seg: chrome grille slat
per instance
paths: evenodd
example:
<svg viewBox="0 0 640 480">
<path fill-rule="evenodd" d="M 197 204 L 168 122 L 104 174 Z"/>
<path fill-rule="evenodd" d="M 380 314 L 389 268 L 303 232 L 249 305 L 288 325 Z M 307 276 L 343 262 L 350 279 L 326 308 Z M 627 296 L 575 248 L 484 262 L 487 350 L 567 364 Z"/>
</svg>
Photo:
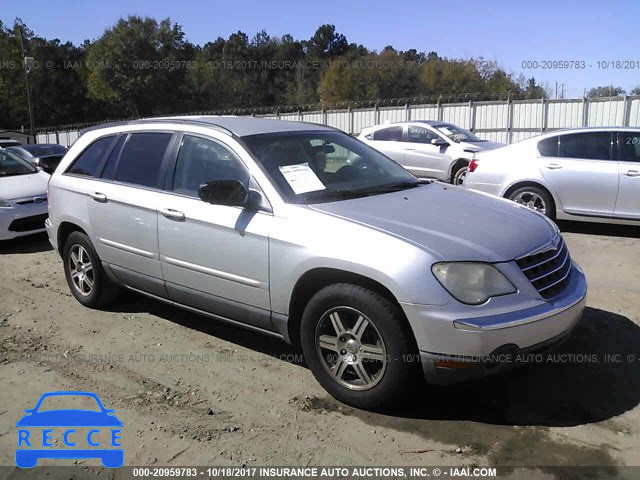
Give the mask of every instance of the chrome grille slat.
<svg viewBox="0 0 640 480">
<path fill-rule="evenodd" d="M 554 256 L 541 261 L 536 264 L 529 266 L 525 268 L 522 268 L 522 271 L 525 272 L 532 269 L 542 265 L 549 261 L 550 261 L 556 258 L 563 252 L 562 246 L 563 248 L 565 244 L 561 244 L 560 247 L 557 252 Z"/>
<path fill-rule="evenodd" d="M 541 296 L 546 299 L 552 298 L 560 294 L 568 284 L 571 270 L 571 260 L 569 252 L 562 238 L 560 238 L 556 247 L 551 247 L 546 250 L 542 251 L 516 259 L 517 264 Z"/>
<path fill-rule="evenodd" d="M 564 248 L 564 260 L 563 260 L 561 265 L 558 267 L 535 278 L 529 280 L 533 283 L 538 281 L 562 269 L 566 264 L 569 257 L 568 256 L 568 250 Z M 554 257 L 552 258 L 558 258 L 556 257 L 558 256 Z"/>
<path fill-rule="evenodd" d="M 569 268 L 562 278 L 549 285 L 544 287 L 539 290 L 541 292 L 546 290 L 556 285 L 565 280 L 568 276 L 570 272 L 570 270 Z"/>
</svg>

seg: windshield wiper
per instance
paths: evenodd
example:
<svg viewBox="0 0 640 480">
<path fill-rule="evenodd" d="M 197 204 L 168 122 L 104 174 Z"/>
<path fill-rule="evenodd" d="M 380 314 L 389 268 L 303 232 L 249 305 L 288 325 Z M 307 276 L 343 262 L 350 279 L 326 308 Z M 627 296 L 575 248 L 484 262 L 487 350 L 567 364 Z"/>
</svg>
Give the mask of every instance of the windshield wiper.
<svg viewBox="0 0 640 480">
<path fill-rule="evenodd" d="M 306 196 L 305 200 L 307 203 L 315 201 L 343 200 L 363 197 L 368 196 L 371 192 L 360 190 L 337 190 L 333 191 L 325 191 L 313 192 Z"/>
<path fill-rule="evenodd" d="M 359 190 L 371 194 L 392 192 L 404 190 L 416 187 L 423 183 L 420 181 L 404 181 L 396 183 L 382 186 L 378 187 L 374 187 L 362 190 Z"/>
</svg>

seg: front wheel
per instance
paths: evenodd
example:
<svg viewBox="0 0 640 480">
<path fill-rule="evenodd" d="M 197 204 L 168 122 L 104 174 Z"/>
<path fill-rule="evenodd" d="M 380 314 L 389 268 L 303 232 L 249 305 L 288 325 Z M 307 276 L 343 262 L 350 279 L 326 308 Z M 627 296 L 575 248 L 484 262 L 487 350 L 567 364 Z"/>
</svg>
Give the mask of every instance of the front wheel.
<svg viewBox="0 0 640 480">
<path fill-rule="evenodd" d="M 452 184 L 458 186 L 462 185 L 467 174 L 468 170 L 468 164 L 457 166 L 452 176 Z"/>
<path fill-rule="evenodd" d="M 347 284 L 335 284 L 324 288 L 314 295 L 304 311 L 301 328 L 302 347 L 307 363 L 318 382 L 335 398 L 345 403 L 359 408 L 370 409 L 386 406 L 403 397 L 412 385 L 420 366 L 413 337 L 399 307 L 384 297 L 363 287 Z"/>
<path fill-rule="evenodd" d="M 513 201 L 519 204 L 527 207 L 545 215 L 553 220 L 555 217 L 554 203 L 550 195 L 544 190 L 538 187 L 532 186 L 526 186 L 517 189 L 510 194 L 508 198 Z"/>
</svg>

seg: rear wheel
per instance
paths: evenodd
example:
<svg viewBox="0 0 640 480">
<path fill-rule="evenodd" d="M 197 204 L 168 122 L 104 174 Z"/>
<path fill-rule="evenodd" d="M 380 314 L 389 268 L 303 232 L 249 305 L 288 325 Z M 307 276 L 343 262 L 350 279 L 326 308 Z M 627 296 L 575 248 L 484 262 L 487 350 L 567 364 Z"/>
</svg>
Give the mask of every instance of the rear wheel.
<svg viewBox="0 0 640 480">
<path fill-rule="evenodd" d="M 379 294 L 359 286 L 347 284 L 334 284 L 320 290 L 311 300 L 304 311 L 301 328 L 302 347 L 307 363 L 318 382 L 336 399 L 359 408 L 371 409 L 388 405 L 404 396 L 410 387 L 419 369 L 415 342 L 398 306 Z"/>
<path fill-rule="evenodd" d="M 544 190 L 535 186 L 524 186 L 512 192 L 508 197 L 511 200 L 541 213 L 552 219 L 555 219 L 555 209 L 553 200 L 549 194 Z"/>
<path fill-rule="evenodd" d="M 100 260 L 88 236 L 81 232 L 73 232 L 68 236 L 63 249 L 63 258 L 65 274 L 71 292 L 78 301 L 86 307 L 95 308 L 101 307 L 115 298 L 118 288 L 111 282 L 103 268 Z"/>
</svg>

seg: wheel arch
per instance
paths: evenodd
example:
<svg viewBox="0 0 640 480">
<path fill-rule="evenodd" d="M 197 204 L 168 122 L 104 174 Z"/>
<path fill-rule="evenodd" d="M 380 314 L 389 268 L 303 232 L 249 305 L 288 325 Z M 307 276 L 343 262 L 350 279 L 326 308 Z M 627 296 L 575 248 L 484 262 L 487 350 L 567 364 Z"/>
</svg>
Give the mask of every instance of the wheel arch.
<svg viewBox="0 0 640 480">
<path fill-rule="evenodd" d="M 542 183 L 538 181 L 532 180 L 521 180 L 523 181 L 518 181 L 509 186 L 502 194 L 502 197 L 508 199 L 511 194 L 516 190 L 520 188 L 529 186 L 532 187 L 536 187 L 541 189 L 548 193 L 553 203 L 553 208 L 556 213 L 561 209 L 559 200 L 555 194 L 547 186 Z"/>
<path fill-rule="evenodd" d="M 78 231 L 86 235 L 88 235 L 84 229 L 78 225 L 72 222 L 67 221 L 63 221 L 58 227 L 57 238 L 58 251 L 61 255 L 62 253 L 67 239 L 71 233 Z"/>
<path fill-rule="evenodd" d="M 454 179 L 454 175 L 455 173 L 460 167 L 469 165 L 470 161 L 469 159 L 461 158 L 457 158 L 457 159 L 453 161 L 450 167 L 448 176 L 451 183 L 453 183 Z"/>
<path fill-rule="evenodd" d="M 300 347 L 300 329 L 303 312 L 310 299 L 324 287 L 337 283 L 347 283 L 367 288 L 384 297 L 398 306 L 413 337 L 413 332 L 396 297 L 389 289 L 379 282 L 366 276 L 344 270 L 333 268 L 314 268 L 304 273 L 297 281 L 293 289 L 289 304 L 289 313 L 287 327 L 289 338 L 292 344 Z"/>
</svg>

